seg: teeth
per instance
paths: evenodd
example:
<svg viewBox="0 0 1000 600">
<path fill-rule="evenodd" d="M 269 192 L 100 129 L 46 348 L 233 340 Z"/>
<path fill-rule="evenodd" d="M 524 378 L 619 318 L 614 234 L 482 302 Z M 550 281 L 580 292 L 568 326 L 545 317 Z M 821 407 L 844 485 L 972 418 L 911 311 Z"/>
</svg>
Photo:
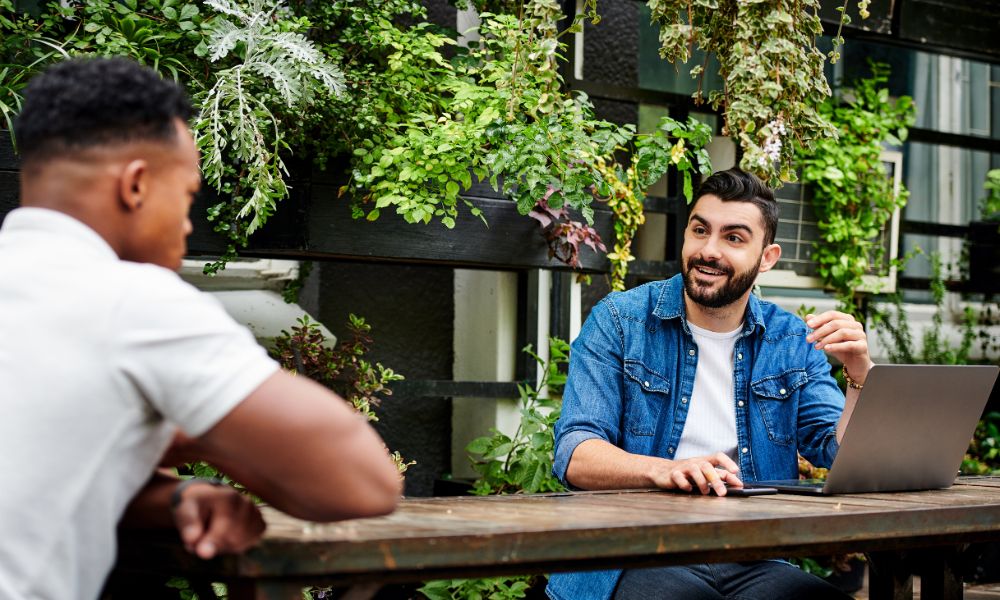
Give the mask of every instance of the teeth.
<svg viewBox="0 0 1000 600">
<path fill-rule="evenodd" d="M 723 272 L 710 269 L 703 267 L 697 267 L 698 270 L 703 273 L 711 275 L 719 275 L 723 274 Z"/>
</svg>

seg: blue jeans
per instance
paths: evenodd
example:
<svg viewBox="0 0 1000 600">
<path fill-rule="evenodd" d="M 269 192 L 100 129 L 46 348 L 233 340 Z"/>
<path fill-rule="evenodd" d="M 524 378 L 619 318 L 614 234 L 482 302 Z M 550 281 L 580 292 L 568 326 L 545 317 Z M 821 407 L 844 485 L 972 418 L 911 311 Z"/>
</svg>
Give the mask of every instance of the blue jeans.
<svg viewBox="0 0 1000 600">
<path fill-rule="evenodd" d="M 788 563 L 773 561 L 757 561 L 741 563 L 702 564 L 626 570 L 620 579 L 614 596 L 614 600 L 729 600 L 850 600 L 851 596 L 842 592 L 827 582 Z"/>
</svg>

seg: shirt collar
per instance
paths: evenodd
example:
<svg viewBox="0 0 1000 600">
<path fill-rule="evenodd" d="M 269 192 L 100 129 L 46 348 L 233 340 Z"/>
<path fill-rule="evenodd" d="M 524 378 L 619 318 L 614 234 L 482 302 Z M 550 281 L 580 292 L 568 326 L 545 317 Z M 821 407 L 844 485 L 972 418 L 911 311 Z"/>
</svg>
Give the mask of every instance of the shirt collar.
<svg viewBox="0 0 1000 600">
<path fill-rule="evenodd" d="M 681 318 L 686 325 L 686 312 L 684 300 L 684 288 L 682 274 L 678 274 L 661 283 L 659 296 L 653 310 L 653 315 L 663 320 Z M 762 330 L 766 329 L 761 310 L 760 300 L 751 292 L 744 320 L 745 325 L 744 330 L 746 334 L 753 331 L 754 327 L 759 326 Z"/>
<path fill-rule="evenodd" d="M 63 244 L 67 242 L 74 243 L 97 257 L 118 260 L 119 258 L 112 248 L 99 234 L 82 222 L 64 213 L 49 209 L 34 207 L 20 207 L 8 213 L 0 227 L 0 234 L 16 236 L 26 234 L 38 239 L 49 237 L 54 238 L 54 243 Z"/>
</svg>

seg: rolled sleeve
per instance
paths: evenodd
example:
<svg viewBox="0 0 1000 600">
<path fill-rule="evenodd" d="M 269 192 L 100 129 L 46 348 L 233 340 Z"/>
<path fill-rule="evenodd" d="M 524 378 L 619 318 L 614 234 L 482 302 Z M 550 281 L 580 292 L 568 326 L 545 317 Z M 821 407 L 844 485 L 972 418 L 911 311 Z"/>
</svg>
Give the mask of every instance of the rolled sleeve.
<svg viewBox="0 0 1000 600">
<path fill-rule="evenodd" d="M 831 367 L 824 353 L 809 346 L 808 376 L 809 382 L 800 401 L 798 420 L 798 444 L 800 453 L 815 466 L 827 468 L 831 466 L 840 447 L 836 437 L 836 430 L 845 406 L 845 396 L 830 373 Z"/>
<path fill-rule="evenodd" d="M 555 427 L 555 450 L 553 474 L 567 486 L 572 486 L 565 478 L 574 451 L 579 444 L 589 439 L 598 439 L 619 445 L 623 387 L 622 364 L 622 334 L 610 296 L 595 307 L 572 347 L 568 377 L 564 392 L 561 416 Z"/>
<path fill-rule="evenodd" d="M 567 432 L 562 436 L 556 445 L 553 468 L 553 473 L 562 483 L 568 487 L 573 487 L 566 479 L 566 475 L 571 457 L 577 446 L 584 441 L 591 439 L 599 439 L 607 441 L 605 437 L 595 432 L 581 429 Z"/>
</svg>

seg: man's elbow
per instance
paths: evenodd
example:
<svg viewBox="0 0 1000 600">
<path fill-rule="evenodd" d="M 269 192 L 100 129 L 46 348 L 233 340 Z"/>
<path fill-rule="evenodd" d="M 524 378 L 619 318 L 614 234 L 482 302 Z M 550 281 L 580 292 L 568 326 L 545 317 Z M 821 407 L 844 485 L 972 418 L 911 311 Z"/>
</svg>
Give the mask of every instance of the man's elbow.
<svg viewBox="0 0 1000 600">
<path fill-rule="evenodd" d="M 391 469 L 373 469 L 349 482 L 337 481 L 321 487 L 327 491 L 308 499 L 304 499 L 294 507 L 289 507 L 286 511 L 299 518 L 320 522 L 327 522 L 359 518 L 366 518 L 382 516 L 393 512 L 398 505 L 403 491 L 402 478 L 393 464 Z"/>
<path fill-rule="evenodd" d="M 394 511 L 398 505 L 403 493 L 403 478 L 393 465 L 392 471 L 384 474 L 377 480 L 371 483 L 367 498 L 360 509 L 364 512 L 357 517 L 374 517 L 386 515 Z"/>
</svg>

